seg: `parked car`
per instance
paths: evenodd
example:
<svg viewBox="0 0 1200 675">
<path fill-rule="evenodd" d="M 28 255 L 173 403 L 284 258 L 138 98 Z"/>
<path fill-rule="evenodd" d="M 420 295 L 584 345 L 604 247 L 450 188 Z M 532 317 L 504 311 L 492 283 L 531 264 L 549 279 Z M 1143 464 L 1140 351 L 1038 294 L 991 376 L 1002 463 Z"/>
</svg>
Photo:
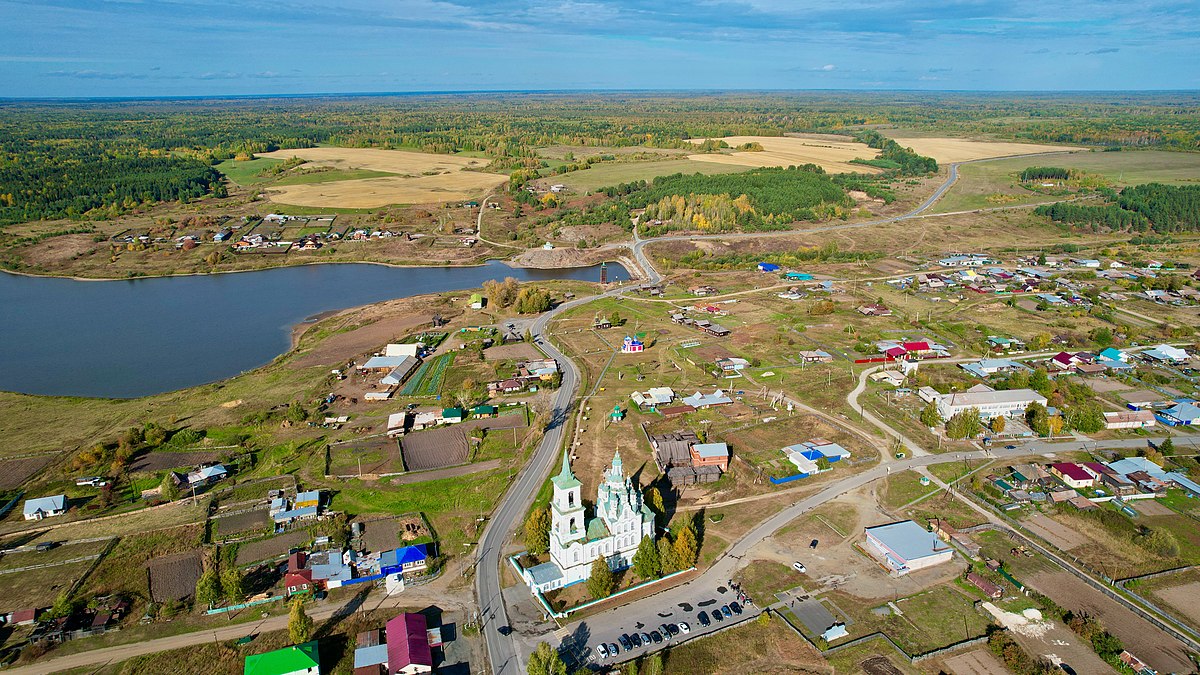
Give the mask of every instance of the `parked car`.
<svg viewBox="0 0 1200 675">
<path fill-rule="evenodd" d="M 711 613 L 714 619 L 719 622 L 724 620 L 723 613 L 718 610 L 712 610 Z"/>
<path fill-rule="evenodd" d="M 655 630 L 650 633 L 650 637 L 654 644 L 660 644 L 663 640 L 662 636 L 658 630 Z"/>
<path fill-rule="evenodd" d="M 648 647 L 652 644 L 652 640 L 649 634 L 643 631 L 640 635 L 643 645 Z"/>
<path fill-rule="evenodd" d="M 665 638 L 669 638 L 672 634 L 671 630 L 674 626 L 673 624 L 669 625 L 665 623 L 660 626 L 658 630 L 661 635 Z"/>
<path fill-rule="evenodd" d="M 686 635 L 690 633 L 690 626 L 685 622 L 679 622 L 678 629 L 681 633 Z"/>
<path fill-rule="evenodd" d="M 795 561 L 792 566 L 798 573 L 805 574 L 807 571 L 805 565 L 799 561 Z"/>
<path fill-rule="evenodd" d="M 722 615 L 726 618 L 728 618 L 732 616 L 731 608 L 727 605 L 723 605 L 720 610 Z"/>
<path fill-rule="evenodd" d="M 679 634 L 680 630 L 679 626 L 673 623 L 665 624 L 667 635 L 672 637 Z"/>
<path fill-rule="evenodd" d="M 620 645 L 627 651 L 632 648 L 632 642 L 630 638 L 627 634 L 622 634 L 619 638 Z"/>
<path fill-rule="evenodd" d="M 614 657 L 620 653 L 620 649 L 616 643 L 608 643 L 608 649 L 609 655 Z"/>
<path fill-rule="evenodd" d="M 711 622 L 708 617 L 707 613 L 702 611 L 698 614 L 697 618 L 701 626 L 705 627 L 709 626 Z"/>
<path fill-rule="evenodd" d="M 596 649 L 597 655 L 599 659 L 604 659 L 608 657 L 608 652 L 607 645 L 601 642 Z"/>
<path fill-rule="evenodd" d="M 636 632 L 630 636 L 631 643 L 633 648 L 640 648 L 642 645 L 642 641 L 640 636 Z"/>
<path fill-rule="evenodd" d="M 734 615 L 739 615 L 742 613 L 742 607 L 736 602 L 731 602 L 729 606 Z"/>
</svg>

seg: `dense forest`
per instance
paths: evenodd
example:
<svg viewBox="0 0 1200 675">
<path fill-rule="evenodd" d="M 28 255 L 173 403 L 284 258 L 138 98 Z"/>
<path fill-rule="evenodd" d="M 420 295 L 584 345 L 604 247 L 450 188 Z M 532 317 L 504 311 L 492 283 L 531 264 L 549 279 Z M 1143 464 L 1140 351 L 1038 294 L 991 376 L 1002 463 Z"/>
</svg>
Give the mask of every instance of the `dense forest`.
<svg viewBox="0 0 1200 675">
<path fill-rule="evenodd" d="M 127 154 L 103 148 L 93 143 L 80 143 L 67 148 L 50 149 L 32 142 L 18 152 L 8 147 L 0 151 L 0 226 L 39 219 L 74 218 L 101 209 L 112 215 L 145 203 L 198 198 L 210 192 L 224 193 L 219 172 L 202 162 L 190 158 L 131 151 Z"/>
<path fill-rule="evenodd" d="M 1097 206 L 1061 202 L 1037 207 L 1034 212 L 1056 221 L 1078 226 L 1085 226 L 1093 231 L 1106 230 L 1166 233 L 1200 231 L 1200 186 L 1173 186 L 1155 183 L 1126 187 L 1117 195 L 1110 190 L 1101 192 L 1114 203 Z"/>
<path fill-rule="evenodd" d="M 491 158 L 490 170 L 512 171 L 539 167 L 538 147 L 553 146 L 693 148 L 688 139 L 743 135 L 780 135 L 786 132 L 856 133 L 883 154 L 865 162 L 886 170 L 914 174 L 937 170 L 934 160 L 917 156 L 864 125 L 893 125 L 957 135 L 981 134 L 1024 141 L 1200 150 L 1200 96 L 1193 94 L 987 94 L 804 92 L 792 93 L 655 94 L 613 93 L 587 94 L 481 94 L 80 102 L 8 102 L 0 104 L 0 195 L 12 195 L 5 219 L 72 214 L 134 200 L 188 197 L 209 180 L 186 157 L 208 164 L 283 147 L 308 147 L 314 144 L 479 153 Z M 99 164 L 75 179 L 75 170 L 83 164 Z M 129 182 L 120 176 L 131 169 L 137 176 Z M 153 157 L 165 163 L 141 165 Z"/>
</svg>

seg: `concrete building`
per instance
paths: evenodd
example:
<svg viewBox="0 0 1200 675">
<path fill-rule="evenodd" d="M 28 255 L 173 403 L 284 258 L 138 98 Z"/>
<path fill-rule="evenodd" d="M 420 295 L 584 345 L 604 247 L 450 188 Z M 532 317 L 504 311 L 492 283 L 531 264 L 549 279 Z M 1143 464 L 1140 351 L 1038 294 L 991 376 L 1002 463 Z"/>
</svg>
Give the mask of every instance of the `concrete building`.
<svg viewBox="0 0 1200 675">
<path fill-rule="evenodd" d="M 1046 405 L 1048 401 L 1044 396 L 1030 389 L 1021 389 L 997 391 L 981 383 L 963 392 L 953 393 L 939 396 L 937 404 L 939 414 L 947 420 L 956 414 L 974 408 L 979 410 L 981 418 L 985 420 L 1000 416 L 1013 417 L 1023 415 L 1028 405 L 1034 402 Z"/>
<path fill-rule="evenodd" d="M 931 532 L 912 521 L 901 521 L 893 523 L 866 528 L 866 550 L 897 577 L 914 571 L 951 561 L 954 549 Z"/>
</svg>

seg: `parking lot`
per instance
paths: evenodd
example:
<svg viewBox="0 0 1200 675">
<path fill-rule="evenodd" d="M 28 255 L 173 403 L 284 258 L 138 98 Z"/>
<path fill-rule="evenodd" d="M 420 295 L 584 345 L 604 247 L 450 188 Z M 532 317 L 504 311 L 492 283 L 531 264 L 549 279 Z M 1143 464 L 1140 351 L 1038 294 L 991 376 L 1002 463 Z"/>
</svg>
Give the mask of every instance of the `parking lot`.
<svg viewBox="0 0 1200 675">
<path fill-rule="evenodd" d="M 562 635 L 561 655 L 577 666 L 592 664 L 610 665 L 626 661 L 718 631 L 754 618 L 762 611 L 757 605 L 750 603 L 731 584 L 725 583 L 714 588 L 692 588 L 694 600 L 665 604 L 657 613 L 640 616 L 627 616 L 620 612 L 607 612 L 579 623 L 573 631 Z M 599 647 L 603 644 L 605 648 L 603 655 Z M 617 648 L 615 653 L 610 653 L 613 645 Z"/>
</svg>

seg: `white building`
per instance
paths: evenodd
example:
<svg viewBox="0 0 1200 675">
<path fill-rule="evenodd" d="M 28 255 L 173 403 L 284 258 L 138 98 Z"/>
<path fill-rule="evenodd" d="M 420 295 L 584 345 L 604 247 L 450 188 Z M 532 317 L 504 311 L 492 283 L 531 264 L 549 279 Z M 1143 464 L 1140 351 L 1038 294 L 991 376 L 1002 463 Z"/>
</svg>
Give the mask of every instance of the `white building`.
<svg viewBox="0 0 1200 675">
<path fill-rule="evenodd" d="M 893 575 L 898 576 L 946 562 L 952 560 L 954 548 L 943 542 L 934 534 L 913 521 L 909 520 L 867 528 L 865 550 L 887 567 Z"/>
<path fill-rule="evenodd" d="M 998 416 L 1015 417 L 1022 415 L 1029 404 L 1035 401 L 1046 406 L 1047 398 L 1030 389 L 1022 389 L 997 391 L 987 385 L 979 384 L 963 392 L 940 395 L 937 404 L 939 413 L 943 419 L 949 419 L 954 415 L 972 408 L 978 409 L 982 419 L 987 420 Z"/>
<path fill-rule="evenodd" d="M 401 344 L 393 343 L 385 345 L 384 356 L 389 357 L 413 357 L 414 359 L 420 356 L 421 343 L 405 343 Z"/>
<path fill-rule="evenodd" d="M 553 492 L 551 503 L 550 561 L 524 570 L 523 576 L 532 590 L 542 592 L 582 582 L 589 578 L 593 561 L 604 556 L 610 568 L 615 570 L 628 567 L 643 537 L 654 537 L 654 515 L 643 502 L 641 491 L 624 475 L 619 450 L 615 455 L 611 466 L 599 488 L 595 505 L 595 517 L 588 520 L 580 493 L 581 485 L 571 471 L 568 455 L 564 453 L 561 473 L 552 478 Z"/>
</svg>

